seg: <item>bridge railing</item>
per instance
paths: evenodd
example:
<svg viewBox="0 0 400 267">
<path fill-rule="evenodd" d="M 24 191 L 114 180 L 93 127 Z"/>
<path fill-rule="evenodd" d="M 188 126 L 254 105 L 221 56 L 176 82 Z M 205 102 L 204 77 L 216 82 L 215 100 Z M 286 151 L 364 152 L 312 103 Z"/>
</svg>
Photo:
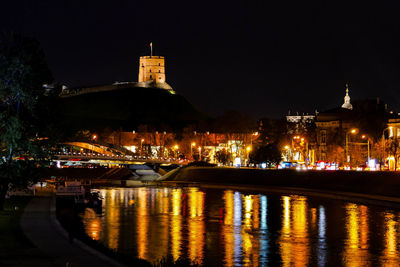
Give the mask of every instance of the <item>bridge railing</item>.
<svg viewBox="0 0 400 267">
<path fill-rule="evenodd" d="M 172 163 L 173 162 L 177 162 L 188 163 L 189 161 L 185 159 L 183 160 L 176 158 L 157 157 L 143 156 L 120 155 L 116 154 L 107 154 L 95 153 L 73 152 L 65 152 L 57 151 L 52 154 L 53 157 L 58 158 L 67 158 L 72 159 L 76 158 L 93 159 L 100 159 L 109 160 L 109 159 L 125 161 L 132 161 L 136 160 L 141 161 L 155 161 L 168 162 Z"/>
</svg>

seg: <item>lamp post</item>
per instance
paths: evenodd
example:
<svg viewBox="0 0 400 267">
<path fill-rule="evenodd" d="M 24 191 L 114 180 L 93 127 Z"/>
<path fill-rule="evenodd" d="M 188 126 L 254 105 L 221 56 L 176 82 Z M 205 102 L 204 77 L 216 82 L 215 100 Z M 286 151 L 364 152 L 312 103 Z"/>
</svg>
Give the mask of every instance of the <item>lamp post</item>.
<svg viewBox="0 0 400 267">
<path fill-rule="evenodd" d="M 194 142 L 192 142 L 190 148 L 192 161 L 193 159 L 193 147 L 197 146 L 196 145 L 196 143 Z"/>
<path fill-rule="evenodd" d="M 177 145 L 174 146 L 174 150 L 175 154 L 174 152 L 175 156 L 175 159 L 177 159 L 177 151 L 179 148 L 179 146 Z"/>
<path fill-rule="evenodd" d="M 250 162 L 249 158 L 249 154 L 252 149 L 252 147 L 251 146 L 247 146 L 246 148 L 247 154 L 247 163 L 249 166 L 249 160 Z"/>
<path fill-rule="evenodd" d="M 142 139 L 141 139 L 140 152 L 140 156 L 142 156 L 142 152 L 143 142 L 146 140 Z"/>
<path fill-rule="evenodd" d="M 367 148 L 368 162 L 369 164 L 370 156 L 370 138 L 365 135 L 361 135 L 363 136 L 360 138 L 365 139 L 367 139 Z"/>
<path fill-rule="evenodd" d="M 346 158 L 347 162 L 350 162 L 350 157 L 348 149 L 348 143 L 349 143 L 348 139 L 348 135 L 349 133 L 354 134 L 357 132 L 357 129 L 353 129 L 347 132 L 346 133 L 346 141 L 345 148 Z"/>
</svg>

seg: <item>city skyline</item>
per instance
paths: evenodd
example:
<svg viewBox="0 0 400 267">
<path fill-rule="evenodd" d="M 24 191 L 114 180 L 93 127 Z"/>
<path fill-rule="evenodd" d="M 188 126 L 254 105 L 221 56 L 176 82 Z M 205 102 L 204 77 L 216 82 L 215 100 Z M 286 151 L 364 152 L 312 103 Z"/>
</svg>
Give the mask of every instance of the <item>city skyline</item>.
<svg viewBox="0 0 400 267">
<path fill-rule="evenodd" d="M 149 43 L 153 43 L 154 55 L 166 56 L 166 72 L 169 84 L 196 106 L 214 116 L 226 110 L 237 110 L 255 117 L 281 117 L 289 111 L 309 112 L 336 107 L 342 103 L 346 83 L 350 83 L 350 94 L 353 100 L 379 97 L 397 111 L 400 106 L 398 89 L 400 82 L 397 76 L 400 67 L 396 60 L 400 55 L 396 48 L 399 41 L 396 35 L 399 24 L 390 3 L 374 6 L 366 3 L 362 6 L 347 4 L 323 5 L 315 1 L 306 4 L 292 3 L 290 9 L 279 3 L 216 3 L 204 5 L 156 2 L 144 3 L 121 1 L 112 5 L 104 2 L 87 3 L 71 2 L 44 2 L 17 1 L 2 5 L 1 32 L 13 31 L 38 38 L 44 48 L 48 62 L 56 81 L 71 87 L 111 84 L 116 81 L 137 81 L 139 56 L 150 55 Z"/>
</svg>

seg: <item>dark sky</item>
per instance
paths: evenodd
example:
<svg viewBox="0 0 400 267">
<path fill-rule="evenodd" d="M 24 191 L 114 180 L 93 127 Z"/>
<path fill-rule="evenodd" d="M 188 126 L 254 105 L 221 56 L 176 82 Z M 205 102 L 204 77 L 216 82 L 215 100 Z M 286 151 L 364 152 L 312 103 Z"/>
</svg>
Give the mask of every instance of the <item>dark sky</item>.
<svg viewBox="0 0 400 267">
<path fill-rule="evenodd" d="M 237 110 L 255 117 L 282 117 L 289 110 L 303 112 L 339 107 L 343 102 L 345 83 L 349 81 L 352 100 L 379 97 L 396 110 L 400 110 L 400 17 L 394 1 L 375 1 L 374 5 L 365 1 L 353 4 L 330 1 L 190 1 L 83 1 L 70 0 L 58 1 L 15 0 L 0 2 L 0 27 L 2 31 L 13 31 L 36 37 L 44 48 L 51 69 L 56 80 L 71 87 L 110 83 L 117 81 L 137 81 L 138 67 L 138 58 L 149 53 L 149 44 L 152 40 L 155 54 L 166 56 L 167 83 L 199 108 L 212 114 L 219 114 L 226 110 Z"/>
</svg>

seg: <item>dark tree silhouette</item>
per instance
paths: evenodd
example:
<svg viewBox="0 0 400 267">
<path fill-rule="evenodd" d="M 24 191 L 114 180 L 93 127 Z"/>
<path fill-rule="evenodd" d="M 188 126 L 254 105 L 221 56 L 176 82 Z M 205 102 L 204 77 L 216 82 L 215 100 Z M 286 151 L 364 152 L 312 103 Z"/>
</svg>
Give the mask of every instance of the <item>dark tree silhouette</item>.
<svg viewBox="0 0 400 267">
<path fill-rule="evenodd" d="M 44 92 L 43 84 L 51 82 L 52 78 L 44 58 L 44 54 L 39 44 L 36 40 L 18 35 L 9 35 L 0 37 L 0 149 L 0 209 L 3 209 L 5 196 L 10 187 L 21 186 L 25 185 L 35 178 L 37 164 L 46 158 L 44 147 L 40 140 L 43 135 L 40 125 L 45 125 L 39 115 L 46 113 L 38 107 L 42 96 Z"/>
<path fill-rule="evenodd" d="M 281 155 L 280 151 L 275 143 L 271 143 L 264 146 L 261 146 L 250 154 L 250 162 L 257 164 L 265 163 L 269 166 L 272 166 L 278 164 L 281 160 Z"/>
</svg>

